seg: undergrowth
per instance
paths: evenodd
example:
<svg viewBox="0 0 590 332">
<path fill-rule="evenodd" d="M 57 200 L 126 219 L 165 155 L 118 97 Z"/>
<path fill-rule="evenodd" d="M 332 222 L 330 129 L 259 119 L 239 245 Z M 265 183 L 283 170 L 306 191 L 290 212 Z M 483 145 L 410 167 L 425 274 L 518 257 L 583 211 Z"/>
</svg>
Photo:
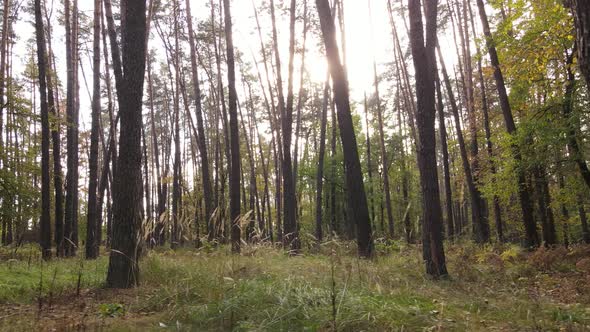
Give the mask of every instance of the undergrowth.
<svg viewBox="0 0 590 332">
<path fill-rule="evenodd" d="M 115 330 L 148 330 L 152 329 L 234 331 L 288 331 L 483 330 L 582 330 L 590 328 L 590 289 L 587 271 L 580 271 L 575 264 L 589 256 L 590 248 L 558 249 L 540 249 L 536 252 L 528 253 L 509 245 L 479 247 L 467 242 L 447 247 L 448 264 L 451 277 L 445 280 L 431 280 L 424 275 L 419 246 L 409 246 L 398 242 L 380 244 L 375 258 L 371 260 L 359 259 L 354 254 L 354 245 L 330 241 L 312 253 L 290 258 L 281 250 L 267 245 L 247 246 L 241 256 L 231 255 L 229 247 L 205 250 L 181 249 L 174 251 L 162 248 L 148 252 L 141 262 L 141 287 L 133 291 L 133 297 L 110 292 L 87 305 L 84 326 L 98 325 Z M 30 261 L 22 257 L 0 263 L 0 304 L 35 305 L 38 298 L 76 292 L 78 275 L 82 274 L 82 287 L 99 292 L 106 273 L 107 257 L 84 263 L 81 271 L 80 260 L 56 260 L 42 265 L 38 259 Z M 43 290 L 39 293 L 40 273 L 43 272 Z M 105 309 L 117 308 L 116 315 Z"/>
</svg>

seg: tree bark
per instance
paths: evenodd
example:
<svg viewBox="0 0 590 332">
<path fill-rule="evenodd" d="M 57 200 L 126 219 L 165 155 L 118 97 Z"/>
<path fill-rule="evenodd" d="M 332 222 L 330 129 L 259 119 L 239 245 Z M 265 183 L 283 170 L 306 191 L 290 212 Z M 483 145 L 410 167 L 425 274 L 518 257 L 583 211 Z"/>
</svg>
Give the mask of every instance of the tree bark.
<svg viewBox="0 0 590 332">
<path fill-rule="evenodd" d="M 483 202 L 481 194 L 475 183 L 473 176 L 473 171 L 470 164 L 466 145 L 461 127 L 461 122 L 459 116 L 459 112 L 452 89 L 449 76 L 446 69 L 440 48 L 439 46 L 437 49 L 443 77 L 448 94 L 455 123 L 457 138 L 459 143 L 460 151 L 465 178 L 470 195 L 473 229 L 473 233 L 474 241 L 478 243 L 484 243 L 489 241 L 489 225 L 483 213 Z"/>
<path fill-rule="evenodd" d="M 366 136 L 366 142 L 367 164 L 367 171 L 369 183 L 368 190 L 369 188 L 370 212 L 370 218 L 372 223 L 376 222 L 375 221 L 375 208 L 373 182 L 373 169 L 371 157 L 371 150 L 370 129 L 369 125 L 368 116 L 369 111 L 368 106 L 366 92 L 364 98 L 365 124 L 367 129 Z"/>
<path fill-rule="evenodd" d="M 569 2 L 571 11 L 574 18 L 574 23 L 576 30 L 576 38 L 578 58 L 578 64 L 587 84 L 588 89 L 590 92 L 590 3 L 586 0 L 568 0 Z"/>
<path fill-rule="evenodd" d="M 74 256 L 76 251 L 75 226 L 77 222 L 78 206 L 78 176 L 77 172 L 78 150 L 77 133 L 76 96 L 75 89 L 77 88 L 76 79 L 77 64 L 76 59 L 77 48 L 75 40 L 77 40 L 76 29 L 76 3 L 74 3 L 74 8 L 72 11 L 70 0 L 65 1 L 66 57 L 67 75 L 66 90 L 67 94 L 66 115 L 67 129 L 66 133 L 67 145 L 67 159 L 66 188 L 65 210 L 64 231 L 64 241 L 65 255 L 69 257 Z"/>
<path fill-rule="evenodd" d="M 442 153 L 443 172 L 444 176 L 445 198 L 447 221 L 447 230 L 449 239 L 453 239 L 455 235 L 452 202 L 452 191 L 450 178 L 449 157 L 444 110 L 440 80 L 437 74 L 436 81 L 436 91 L 438 99 L 438 114 L 440 137 L 440 141 Z"/>
<path fill-rule="evenodd" d="M 364 257 L 370 257 L 373 253 L 373 243 L 371 225 L 369 215 L 358 150 L 351 114 L 348 83 L 343 65 L 340 60 L 338 46 L 336 40 L 335 27 L 328 0 L 316 0 L 317 9 L 319 14 L 322 33 L 331 75 L 333 82 L 333 90 L 335 102 L 337 108 L 338 122 L 344 155 L 345 174 L 348 197 L 348 203 L 353 214 L 352 218 L 356 222 L 357 230 L 357 242 L 359 254 Z"/>
<path fill-rule="evenodd" d="M 283 242 L 285 246 L 290 248 L 292 254 L 297 254 L 301 245 L 299 239 L 296 216 L 297 210 L 297 203 L 294 183 L 293 166 L 291 156 L 291 151 L 293 112 L 294 95 L 293 92 L 293 75 L 295 43 L 296 0 L 291 0 L 290 15 L 290 31 L 287 98 L 286 106 L 283 99 L 280 60 L 276 30 L 273 1 L 271 0 L 271 9 L 273 25 L 273 33 L 277 72 L 277 86 L 279 98 L 279 112 L 281 113 L 283 154 L 282 166 L 283 176 L 283 197 L 284 233 Z"/>
<path fill-rule="evenodd" d="M 416 121 L 418 132 L 419 147 L 418 152 L 418 162 L 422 194 L 423 212 L 423 257 L 425 261 L 427 274 L 437 278 L 447 274 L 442 235 L 442 215 L 438 183 L 438 176 L 436 158 L 436 144 L 434 124 L 436 112 L 435 107 L 435 82 L 436 62 L 435 51 L 437 40 L 436 34 L 437 0 L 424 0 L 424 9 L 426 25 L 426 30 L 423 25 L 421 0 L 409 0 L 410 36 L 410 41 L 415 71 L 417 103 Z"/>
<path fill-rule="evenodd" d="M 141 147 L 142 107 L 143 87 L 146 63 L 146 4 L 145 0 L 134 1 L 122 0 L 122 20 L 124 24 L 122 30 L 122 48 L 123 78 L 117 95 L 125 97 L 118 100 L 121 116 L 120 120 L 121 124 L 119 144 L 119 153 L 117 172 L 114 178 L 113 234 L 107 279 L 107 286 L 113 288 L 129 288 L 139 285 L 139 275 L 138 254 L 140 243 L 140 231 L 142 219 L 142 201 Z"/>
<path fill-rule="evenodd" d="M 230 185 L 230 208 L 232 253 L 239 253 L 241 244 L 241 232 L 239 222 L 240 214 L 240 145 L 237 109 L 237 96 L 235 84 L 235 67 L 232 24 L 231 9 L 229 0 L 223 0 L 225 17 L 225 30 L 227 55 L 229 98 L 229 107 L 230 150 L 231 154 L 229 179 Z"/>
<path fill-rule="evenodd" d="M 506 129 L 509 135 L 514 136 L 517 131 L 507 93 L 503 75 L 501 69 L 497 52 L 495 47 L 483 1 L 484 0 L 477 0 L 477 4 L 489 54 L 491 64 L 494 70 L 494 76 L 499 96 L 500 104 L 504 118 Z M 522 158 L 520 148 L 517 144 L 513 144 L 511 148 L 513 157 L 516 162 L 516 175 L 518 183 L 518 191 L 524 227 L 525 227 L 525 247 L 535 247 L 539 245 L 539 239 L 536 224 L 533 213 L 533 207 L 526 181 L 525 171 L 522 164 Z"/>
<path fill-rule="evenodd" d="M 175 90 L 174 97 L 174 148 L 173 171 L 172 207 L 172 215 L 171 248 L 177 248 L 180 243 L 181 237 L 179 224 L 181 221 L 181 153 L 180 138 L 180 63 L 179 27 L 178 21 L 179 11 L 179 2 L 175 0 L 173 4 L 174 26 L 174 50 L 173 57 Z"/>
<path fill-rule="evenodd" d="M 50 206 L 51 202 L 50 193 L 50 159 L 49 148 L 50 140 L 49 113 L 47 101 L 47 90 L 46 76 L 47 70 L 44 26 L 41 11 L 41 4 L 40 0 L 34 0 L 35 23 L 37 50 L 37 57 L 39 82 L 41 121 L 41 205 L 40 232 L 40 242 L 42 253 L 42 258 L 48 261 L 51 257 L 51 227 Z"/>
<path fill-rule="evenodd" d="M 191 67 L 192 77 L 195 99 L 195 113 L 197 121 L 197 127 L 198 135 L 197 139 L 201 161 L 201 169 L 203 185 L 203 190 L 205 206 L 205 217 L 206 221 L 209 226 L 209 230 L 213 228 L 211 224 L 212 222 L 211 218 L 213 211 L 213 204 L 211 178 L 209 164 L 209 157 L 207 148 L 203 117 L 202 113 L 200 85 L 198 72 L 196 48 L 194 39 L 193 20 L 191 15 L 190 0 L 186 0 L 187 16 L 191 61 Z"/>
<path fill-rule="evenodd" d="M 93 86 L 90 145 L 89 171 L 88 202 L 86 244 L 86 259 L 94 259 L 98 257 L 99 253 L 98 232 L 102 231 L 98 227 L 98 215 L 97 210 L 100 208 L 97 203 L 98 169 L 99 137 L 99 126 L 101 107 L 100 100 L 101 96 L 100 87 L 100 32 L 101 0 L 94 0 L 93 44 Z"/>
<path fill-rule="evenodd" d="M 319 153 L 316 180 L 316 200 L 315 205 L 316 211 L 315 218 L 315 234 L 317 242 L 321 243 L 323 239 L 323 221 L 322 210 L 323 188 L 323 176 L 325 155 L 326 139 L 327 115 L 328 104 L 330 103 L 330 92 L 329 75 L 327 75 L 326 81 L 324 84 L 323 101 L 321 113 L 320 129 Z"/>
</svg>

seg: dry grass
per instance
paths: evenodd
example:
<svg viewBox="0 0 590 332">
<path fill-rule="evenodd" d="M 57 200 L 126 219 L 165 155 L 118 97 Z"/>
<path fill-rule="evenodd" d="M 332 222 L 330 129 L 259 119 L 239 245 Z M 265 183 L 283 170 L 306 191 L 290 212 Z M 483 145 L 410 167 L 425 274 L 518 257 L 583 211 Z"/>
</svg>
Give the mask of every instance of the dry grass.
<svg viewBox="0 0 590 332">
<path fill-rule="evenodd" d="M 525 253 L 515 247 L 503 246 L 480 248 L 466 242 L 448 247 L 449 280 L 433 281 L 423 275 L 419 248 L 398 243 L 378 245 L 379 255 L 370 261 L 357 259 L 353 245 L 341 242 L 331 242 L 323 245 L 316 253 L 291 258 L 282 251 L 267 245 L 245 246 L 242 256 L 232 256 L 227 247 L 211 248 L 200 250 L 181 249 L 176 251 L 161 249 L 150 251 L 141 263 L 141 287 L 132 290 L 118 291 L 100 289 L 106 266 L 106 258 L 85 265 L 83 288 L 78 296 L 72 282 L 79 268 L 79 260 L 58 261 L 42 266 L 35 260 L 29 264 L 21 259 L 0 264 L 0 285 L 12 283 L 12 293 L 0 289 L 0 330 L 25 329 L 58 330 L 83 328 L 113 330 L 155 330 L 164 327 L 183 330 L 252 331 L 285 330 L 294 331 L 427 330 L 490 331 L 554 330 L 579 331 L 590 329 L 590 279 L 588 271 L 580 271 L 575 264 L 589 257 L 590 247 L 578 247 L 571 250 L 559 249 Z M 16 283 L 26 268 L 31 270 L 28 287 L 32 284 L 38 286 L 40 272 L 44 270 L 46 291 L 19 289 Z M 64 275 L 56 275 L 50 299 L 48 287 L 51 270 Z M 39 293 L 44 304 L 39 311 Z"/>
</svg>

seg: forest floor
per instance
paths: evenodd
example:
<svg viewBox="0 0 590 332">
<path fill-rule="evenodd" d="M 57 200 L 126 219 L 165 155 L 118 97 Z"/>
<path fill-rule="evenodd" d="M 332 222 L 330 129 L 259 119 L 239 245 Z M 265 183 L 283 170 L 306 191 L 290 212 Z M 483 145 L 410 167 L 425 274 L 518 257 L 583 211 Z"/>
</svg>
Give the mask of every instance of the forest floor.
<svg viewBox="0 0 590 332">
<path fill-rule="evenodd" d="M 228 247 L 176 250 L 159 249 L 148 252 L 141 262 L 141 287 L 128 290 L 110 290 L 103 287 L 108 261 L 106 255 L 94 261 L 56 259 L 42 264 L 34 247 L 0 249 L 0 331 L 110 330 L 119 331 L 137 330 L 290 331 L 455 331 L 590 331 L 590 246 L 544 250 L 528 253 L 509 245 L 480 248 L 466 242 L 446 247 L 450 278 L 433 281 L 424 275 L 419 246 L 408 246 L 398 243 L 377 245 L 377 256 L 369 261 L 356 258 L 353 247 L 346 243 L 328 242 L 318 252 L 290 258 L 281 250 L 262 245 L 245 247 L 241 256 L 230 255 Z"/>
</svg>

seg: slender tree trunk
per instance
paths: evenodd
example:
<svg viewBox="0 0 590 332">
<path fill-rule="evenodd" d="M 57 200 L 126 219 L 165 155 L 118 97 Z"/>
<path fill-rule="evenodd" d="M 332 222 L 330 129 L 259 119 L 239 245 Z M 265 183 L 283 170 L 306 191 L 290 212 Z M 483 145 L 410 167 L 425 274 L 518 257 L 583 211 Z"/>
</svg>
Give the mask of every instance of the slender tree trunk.
<svg viewBox="0 0 590 332">
<path fill-rule="evenodd" d="M 374 90 L 377 106 L 377 115 L 379 134 L 379 139 L 381 156 L 383 173 L 383 185 L 385 193 L 385 201 L 387 214 L 388 228 L 388 234 L 390 239 L 394 239 L 394 225 L 389 178 L 389 163 L 385 143 L 383 113 L 379 89 L 379 80 L 377 74 L 377 67 L 375 59 L 373 55 L 373 78 Z M 371 38 L 374 39 L 372 20 L 371 6 L 369 0 L 369 20 L 371 24 Z"/>
<path fill-rule="evenodd" d="M 305 60 L 306 52 L 306 46 L 308 26 L 308 15 L 307 0 L 303 0 L 304 7 L 303 28 L 303 38 L 301 60 L 300 73 L 300 77 L 296 117 L 295 143 L 294 147 L 293 158 L 293 164 L 294 184 L 295 192 L 298 192 L 297 188 L 298 176 L 298 171 L 299 155 L 299 139 L 301 128 L 301 116 L 303 105 L 303 100 L 305 92 L 304 85 Z"/>
<path fill-rule="evenodd" d="M 455 124 L 458 142 L 459 142 L 461 158 L 467 186 L 469 191 L 471 204 L 474 241 L 478 243 L 484 243 L 489 241 L 489 225 L 487 224 L 487 220 L 483 214 L 482 198 L 481 193 L 476 186 L 471 166 L 469 160 L 467 149 L 461 127 L 461 121 L 459 117 L 459 112 L 452 89 L 449 76 L 439 47 L 438 49 L 439 60 L 443 77 L 448 94 L 452 112 L 454 117 Z"/>
<path fill-rule="evenodd" d="M 371 158 L 371 149 L 370 130 L 368 118 L 369 108 L 368 110 L 367 97 L 365 92 L 364 98 L 365 124 L 367 129 L 366 138 L 367 168 L 367 172 L 369 181 L 369 185 L 368 187 L 369 191 L 370 209 L 370 213 L 372 223 L 376 222 L 375 221 L 375 208 L 373 182 L 373 168 Z"/>
<path fill-rule="evenodd" d="M 568 248 L 570 243 L 569 226 L 569 220 L 570 216 L 567 207 L 564 203 L 561 203 L 560 206 L 562 216 L 563 220 L 562 218 L 563 243 L 566 248 Z M 559 189 L 562 190 L 565 188 L 565 179 L 564 175 L 560 174 L 558 174 L 558 181 Z M 552 230 L 555 232 L 555 229 Z"/>
<path fill-rule="evenodd" d="M 209 158 L 206 141 L 206 137 L 202 112 L 200 84 L 199 79 L 197 63 L 196 45 L 195 45 L 193 25 L 190 4 L 191 0 L 186 0 L 187 16 L 191 61 L 191 69 L 195 100 L 195 113 L 197 121 L 197 125 L 198 135 L 197 139 L 201 161 L 201 169 L 203 185 L 203 190 L 205 206 L 205 218 L 209 228 L 209 229 L 213 229 L 211 217 L 213 212 L 213 206 L 211 178 L 209 164 Z"/>
<path fill-rule="evenodd" d="M 344 155 L 345 174 L 348 197 L 348 203 L 353 214 L 352 218 L 356 222 L 357 230 L 357 243 L 360 256 L 369 257 L 373 255 L 373 243 L 371 225 L 369 215 L 358 150 L 351 114 L 348 83 L 343 65 L 340 61 L 338 46 L 336 40 L 335 28 L 328 0 L 316 0 L 317 7 L 320 20 L 321 28 L 331 75 L 333 82 L 333 90 L 335 102 L 338 110 L 338 120 Z"/>
<path fill-rule="evenodd" d="M 41 138 L 41 207 L 40 230 L 40 241 L 42 252 L 42 258 L 48 261 L 51 257 L 51 244 L 50 189 L 50 157 L 49 150 L 50 140 L 49 113 L 47 101 L 47 90 L 46 75 L 47 71 L 46 62 L 46 52 L 44 26 L 41 11 L 41 4 L 40 0 L 34 0 L 35 23 L 37 50 L 37 59 L 39 79 L 40 104 L 41 108 L 41 125 L 42 129 Z"/>
<path fill-rule="evenodd" d="M 447 227 L 449 239 L 453 239 L 455 234 L 454 226 L 452 200 L 452 195 L 449 164 L 449 155 L 447 141 L 447 135 L 446 130 L 444 110 L 440 80 L 436 75 L 436 90 L 438 99 L 438 114 L 440 137 L 440 141 L 442 153 L 442 158 L 444 178 L 445 195 L 445 199 L 447 219 Z"/>
<path fill-rule="evenodd" d="M 100 100 L 101 96 L 100 85 L 100 30 L 101 0 L 94 0 L 93 45 L 93 86 L 90 146 L 89 173 L 87 225 L 86 242 L 86 258 L 91 259 L 98 258 L 99 252 L 98 233 L 100 230 L 98 227 L 97 210 L 102 207 L 97 206 L 98 167 L 99 139 L 99 126 L 101 107 Z"/>
<path fill-rule="evenodd" d="M 52 140 L 53 154 L 53 172 L 55 196 L 54 213 L 55 213 L 54 226 L 54 230 L 56 250 L 56 256 L 60 257 L 64 255 L 64 236 L 63 225 L 64 221 L 63 192 L 63 177 L 61 163 L 60 117 L 59 117 L 57 100 L 54 98 L 55 94 L 54 83 L 58 81 L 52 79 L 55 72 L 49 71 L 46 73 L 47 95 L 47 100 L 50 116 L 50 127 Z M 51 57 L 50 44 L 51 37 L 48 32 L 47 39 L 48 50 L 47 66 L 51 68 Z"/>
<path fill-rule="evenodd" d="M 427 274 L 437 277 L 447 274 L 442 235 L 442 215 L 438 183 L 438 176 L 436 160 L 436 144 L 434 124 L 436 115 L 435 106 L 435 84 L 436 58 L 435 54 L 436 42 L 437 0 L 424 0 L 424 9 L 426 25 L 424 30 L 420 0 L 409 0 L 410 36 L 410 41 L 416 75 L 417 110 L 416 115 L 419 142 L 418 159 L 423 206 L 423 248 Z"/>
<path fill-rule="evenodd" d="M 580 218 L 582 231 L 582 239 L 585 244 L 590 244 L 590 231 L 588 225 L 587 217 L 586 212 L 584 207 L 584 203 L 581 197 L 582 196 L 579 196 L 577 206 L 578 204 L 578 213 Z"/>
<path fill-rule="evenodd" d="M 179 10 L 179 2 L 175 0 L 173 4 L 174 26 L 174 48 L 173 59 L 175 84 L 174 103 L 174 149 L 173 172 L 172 209 L 172 215 L 173 221 L 171 235 L 171 246 L 173 249 L 179 246 L 181 237 L 179 224 L 181 217 L 181 170 L 180 121 L 180 48 L 178 35 L 179 31 L 178 16 L 180 15 Z"/>
<path fill-rule="evenodd" d="M 288 87 L 287 100 L 285 105 L 282 89 L 280 58 L 278 50 L 278 44 L 275 21 L 273 0 L 271 0 L 271 11 L 272 15 L 274 47 L 276 60 L 277 74 L 277 87 L 279 98 L 279 112 L 281 113 L 283 154 L 282 166 L 283 184 L 283 203 L 284 225 L 284 233 L 283 242 L 285 247 L 289 247 L 292 253 L 297 253 L 300 248 L 300 243 L 298 234 L 296 214 L 297 206 L 291 155 L 292 123 L 294 97 L 293 92 L 293 73 L 295 45 L 295 24 L 296 0 L 291 0 L 290 17 L 290 40 L 289 44 Z"/>
<path fill-rule="evenodd" d="M 513 117 L 512 112 L 507 93 L 506 88 L 497 53 L 493 40 L 483 0 L 477 0 L 477 4 L 490 58 L 491 64 L 494 70 L 494 76 L 499 96 L 501 109 L 504 117 L 506 129 L 509 135 L 515 136 L 517 129 Z M 539 245 L 539 241 L 536 224 L 533 213 L 533 207 L 530 196 L 529 189 L 527 186 L 525 172 L 522 166 L 522 158 L 520 148 L 516 143 L 512 147 L 512 154 L 517 164 L 516 168 L 517 172 L 516 176 L 518 181 L 518 191 L 524 227 L 525 227 L 525 247 L 535 247 Z"/>
<path fill-rule="evenodd" d="M 8 41 L 10 32 L 9 31 L 10 0 L 4 0 L 3 3 L 3 11 L 2 30 L 2 34 L 0 44 L 0 133 L 2 132 L 3 124 L 3 116 L 5 105 L 5 88 L 7 79 L 6 76 L 6 64 L 7 62 L 6 57 Z M 0 136 L 0 155 L 4 157 L 4 145 L 1 133 Z M 2 160 L 1 168 L 5 167 L 5 160 Z"/>
<path fill-rule="evenodd" d="M 235 74 L 234 51 L 232 31 L 232 21 L 230 4 L 230 0 L 223 0 L 225 17 L 225 30 L 227 53 L 228 79 L 229 95 L 229 115 L 230 137 L 231 143 L 230 148 L 231 154 L 230 167 L 230 207 L 232 252 L 236 253 L 240 253 L 240 242 L 241 232 L 239 223 L 240 211 L 240 145 L 237 109 L 237 96 L 235 84 Z"/>
<path fill-rule="evenodd" d="M 555 226 L 553 222 L 553 213 L 550 204 L 549 190 L 547 180 L 547 176 L 544 167 L 540 166 L 536 166 L 534 173 L 534 181 L 540 220 L 542 228 L 542 236 L 545 246 L 552 246 L 557 244 Z"/>
<path fill-rule="evenodd" d="M 66 108 L 67 130 L 67 163 L 66 186 L 65 216 L 64 227 L 64 237 L 65 255 L 70 257 L 75 256 L 78 244 L 77 235 L 78 211 L 78 124 L 77 93 L 78 88 L 77 75 L 78 62 L 77 29 L 78 25 L 77 0 L 74 0 L 73 5 L 70 11 L 70 0 L 65 0 L 66 37 L 67 85 L 67 103 Z"/>
<path fill-rule="evenodd" d="M 402 142 L 400 152 L 401 166 L 402 188 L 402 192 L 403 206 L 405 210 L 403 220 L 405 231 L 405 238 L 407 243 L 413 243 L 413 226 L 412 228 L 410 213 L 411 215 L 411 203 L 409 197 L 409 175 L 407 170 L 406 161 L 405 143 Z M 400 102 L 400 85 L 398 82 L 398 87 L 396 91 L 396 108 L 398 109 L 397 116 L 398 123 L 399 129 L 398 133 L 400 138 L 404 138 L 402 127 L 402 119 L 401 114 L 402 112 Z"/>
<path fill-rule="evenodd" d="M 492 175 L 496 175 L 496 168 L 494 160 L 493 147 L 491 139 L 491 134 L 489 116 L 487 96 L 486 88 L 483 73 L 481 59 L 478 59 L 478 71 L 480 84 L 482 103 L 482 107 L 487 150 L 490 166 L 490 171 Z M 499 242 L 504 242 L 503 225 L 501 214 L 501 208 L 499 202 L 499 198 L 495 193 L 492 199 L 494 211 L 494 217 L 496 228 L 497 237 Z"/>
<path fill-rule="evenodd" d="M 323 176 L 325 155 L 326 139 L 327 115 L 328 104 L 331 102 L 330 93 L 329 74 L 328 76 L 324 85 L 323 102 L 321 113 L 320 128 L 320 134 L 319 151 L 317 172 L 316 179 L 316 200 L 315 205 L 316 211 L 315 220 L 315 234 L 317 242 L 321 243 L 323 239 L 323 221 L 322 210 L 323 188 Z"/>
</svg>

